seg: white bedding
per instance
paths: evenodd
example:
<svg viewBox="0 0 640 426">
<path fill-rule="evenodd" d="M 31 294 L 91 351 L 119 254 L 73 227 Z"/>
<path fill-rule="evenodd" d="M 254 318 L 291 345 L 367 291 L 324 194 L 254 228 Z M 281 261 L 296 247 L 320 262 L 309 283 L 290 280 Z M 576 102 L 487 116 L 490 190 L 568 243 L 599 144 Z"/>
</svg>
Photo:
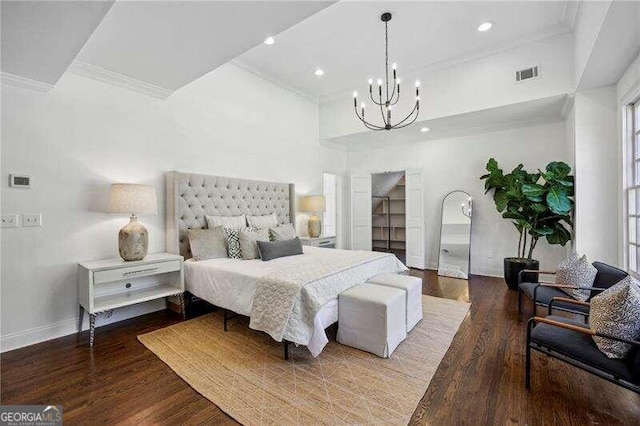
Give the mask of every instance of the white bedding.
<svg viewBox="0 0 640 426">
<path fill-rule="evenodd" d="M 196 262 L 191 259 L 185 262 L 185 278 L 187 290 L 196 296 L 218 306 L 246 316 L 250 316 L 257 284 L 262 277 L 294 267 L 310 256 L 323 256 L 327 250 L 332 250 L 332 254 L 338 255 L 340 250 L 304 246 L 305 255 L 285 257 L 265 262 L 261 260 L 217 259 Z M 333 298 L 320 309 L 315 316 L 312 334 L 301 337 L 294 320 L 284 334 L 284 338 L 293 342 L 306 345 L 313 355 L 317 356 L 328 341 L 324 329 L 337 321 L 337 298 Z M 369 277 L 381 272 L 400 272 L 408 269 L 393 256 L 392 262 L 388 257 L 373 261 L 365 267 L 372 272 Z M 338 272 L 320 280 L 326 280 L 328 286 L 334 285 L 337 280 L 348 279 L 351 275 L 349 270 Z"/>
</svg>

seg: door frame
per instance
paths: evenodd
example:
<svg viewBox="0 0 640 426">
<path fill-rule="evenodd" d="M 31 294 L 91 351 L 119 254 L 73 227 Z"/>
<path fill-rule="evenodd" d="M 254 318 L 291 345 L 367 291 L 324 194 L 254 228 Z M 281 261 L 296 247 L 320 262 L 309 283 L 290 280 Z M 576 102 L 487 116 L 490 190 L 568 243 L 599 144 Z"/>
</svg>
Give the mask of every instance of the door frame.
<svg viewBox="0 0 640 426">
<path fill-rule="evenodd" d="M 344 212 L 344 204 L 343 200 L 344 188 L 343 189 L 344 183 L 343 175 L 338 173 L 323 171 L 322 178 L 322 192 L 324 197 L 325 175 L 332 175 L 335 179 L 335 208 L 336 248 L 343 249 L 345 245 L 344 241 L 345 237 L 344 228 L 344 221 L 345 217 Z"/>
</svg>

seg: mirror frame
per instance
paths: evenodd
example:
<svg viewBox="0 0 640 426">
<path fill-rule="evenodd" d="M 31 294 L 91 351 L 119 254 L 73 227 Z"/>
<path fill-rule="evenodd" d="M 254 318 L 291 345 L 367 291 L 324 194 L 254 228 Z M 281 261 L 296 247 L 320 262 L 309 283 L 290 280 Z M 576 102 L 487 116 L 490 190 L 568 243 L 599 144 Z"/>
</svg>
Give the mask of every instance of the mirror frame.
<svg viewBox="0 0 640 426">
<path fill-rule="evenodd" d="M 442 200 L 441 207 L 441 216 L 439 236 L 438 255 L 438 260 L 436 272 L 437 276 L 446 276 L 439 274 L 440 258 L 442 247 L 442 228 L 444 216 L 444 204 L 448 196 L 454 193 L 459 192 L 466 194 L 469 197 L 471 205 L 471 211 L 469 235 L 469 245 L 468 262 L 468 266 L 467 281 L 471 273 L 471 244 L 472 240 L 473 220 L 473 197 L 467 192 L 463 190 L 452 190 L 445 195 Z M 462 278 L 456 278 L 459 279 L 464 279 Z"/>
</svg>

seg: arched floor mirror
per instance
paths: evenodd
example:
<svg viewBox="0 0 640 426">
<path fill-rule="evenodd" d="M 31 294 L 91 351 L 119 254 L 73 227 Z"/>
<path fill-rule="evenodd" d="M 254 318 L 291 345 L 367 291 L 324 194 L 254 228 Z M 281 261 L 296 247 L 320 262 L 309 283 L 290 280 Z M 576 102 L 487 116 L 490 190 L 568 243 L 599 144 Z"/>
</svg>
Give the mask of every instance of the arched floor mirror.
<svg viewBox="0 0 640 426">
<path fill-rule="evenodd" d="M 468 279 L 470 267 L 471 234 L 473 209 L 471 196 L 467 192 L 460 190 L 456 190 L 449 193 L 443 198 L 442 210 L 438 268 L 438 275 L 463 279 Z"/>
</svg>

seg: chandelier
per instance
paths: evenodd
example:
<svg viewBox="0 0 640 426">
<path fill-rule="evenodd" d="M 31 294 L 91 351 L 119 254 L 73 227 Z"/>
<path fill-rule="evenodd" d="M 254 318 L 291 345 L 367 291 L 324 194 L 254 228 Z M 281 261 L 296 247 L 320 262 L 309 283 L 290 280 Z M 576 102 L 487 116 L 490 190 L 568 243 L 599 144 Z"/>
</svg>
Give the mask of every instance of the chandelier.
<svg viewBox="0 0 640 426">
<path fill-rule="evenodd" d="M 391 83 L 392 89 L 390 93 L 388 48 L 388 23 L 392 17 L 391 13 L 386 12 L 381 15 L 381 20 L 385 25 L 385 76 L 384 89 L 382 79 L 378 77 L 377 84 L 377 100 L 375 99 L 373 91 L 373 79 L 368 80 L 370 97 L 375 106 L 379 106 L 383 124 L 375 124 L 365 119 L 365 102 L 361 102 L 361 109 L 359 114 L 358 107 L 358 96 L 357 92 L 353 92 L 355 114 L 365 127 L 371 130 L 386 130 L 399 129 L 410 125 L 418 119 L 419 111 L 419 104 L 420 98 L 419 93 L 420 81 L 415 81 L 415 105 L 409 114 L 403 119 L 394 123 L 392 120 L 392 109 L 397 103 L 400 97 L 400 86 L 401 80 L 397 76 L 397 68 L 396 63 L 391 64 L 393 81 Z"/>
</svg>

